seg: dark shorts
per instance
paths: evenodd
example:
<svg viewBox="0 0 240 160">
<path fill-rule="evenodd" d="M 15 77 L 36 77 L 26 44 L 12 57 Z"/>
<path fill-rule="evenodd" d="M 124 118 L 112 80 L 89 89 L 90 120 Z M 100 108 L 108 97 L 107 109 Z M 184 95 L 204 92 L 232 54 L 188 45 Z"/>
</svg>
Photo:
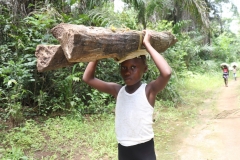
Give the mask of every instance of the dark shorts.
<svg viewBox="0 0 240 160">
<path fill-rule="evenodd" d="M 228 79 L 228 73 L 223 73 L 223 77 L 224 79 Z"/>
<path fill-rule="evenodd" d="M 156 160 L 156 157 L 154 147 L 154 141 L 152 138 L 150 141 L 136 145 L 132 146 L 125 147 L 127 146 L 123 146 L 120 144 L 118 144 L 118 159 L 121 160 Z"/>
</svg>

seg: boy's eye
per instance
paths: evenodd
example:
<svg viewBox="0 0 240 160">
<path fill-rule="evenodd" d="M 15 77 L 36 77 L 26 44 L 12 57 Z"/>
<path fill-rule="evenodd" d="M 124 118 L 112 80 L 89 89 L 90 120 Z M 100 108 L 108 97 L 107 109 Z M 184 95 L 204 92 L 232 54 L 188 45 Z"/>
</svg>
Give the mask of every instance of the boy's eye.
<svg viewBox="0 0 240 160">
<path fill-rule="evenodd" d="M 131 70 L 135 70 L 136 66 L 132 66 L 131 69 Z"/>
<path fill-rule="evenodd" d="M 136 67 L 137 66 L 132 66 L 129 68 L 125 66 L 122 66 L 120 67 L 121 71 L 127 71 L 127 70 L 131 71 L 135 71 Z"/>
<path fill-rule="evenodd" d="M 121 65 L 121 70 L 126 70 L 126 67 L 122 66 Z"/>
</svg>

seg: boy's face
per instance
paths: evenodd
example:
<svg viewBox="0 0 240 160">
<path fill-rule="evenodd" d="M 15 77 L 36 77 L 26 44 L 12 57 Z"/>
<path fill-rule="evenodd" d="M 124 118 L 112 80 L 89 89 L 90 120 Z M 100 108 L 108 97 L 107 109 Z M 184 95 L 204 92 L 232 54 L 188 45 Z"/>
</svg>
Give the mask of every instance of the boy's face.
<svg viewBox="0 0 240 160">
<path fill-rule="evenodd" d="M 145 62 L 140 58 L 132 58 L 134 59 L 127 60 L 121 63 L 120 66 L 120 72 L 123 79 L 126 85 L 133 85 L 140 81 L 143 75 L 147 70 L 147 66 Z"/>
</svg>

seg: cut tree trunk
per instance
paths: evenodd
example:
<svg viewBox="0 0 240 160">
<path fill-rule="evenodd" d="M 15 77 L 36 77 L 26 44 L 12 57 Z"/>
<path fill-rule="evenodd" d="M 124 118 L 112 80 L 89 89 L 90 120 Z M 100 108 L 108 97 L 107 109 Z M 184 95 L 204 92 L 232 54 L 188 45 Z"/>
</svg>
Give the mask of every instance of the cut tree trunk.
<svg viewBox="0 0 240 160">
<path fill-rule="evenodd" d="M 140 49 L 143 49 L 142 40 L 144 37 L 143 31 L 137 31 L 126 29 L 111 29 L 100 27 L 87 27 L 82 25 L 78 25 L 62 23 L 53 28 L 51 31 L 54 37 L 58 39 L 61 45 L 66 57 L 69 62 L 79 62 L 83 59 L 89 59 L 89 61 L 106 58 L 110 58 L 121 59 L 131 53 Z M 172 45 L 176 43 L 176 38 L 169 32 L 157 32 L 151 31 L 152 35 L 151 42 L 152 46 L 159 52 L 163 52 Z"/>
<path fill-rule="evenodd" d="M 42 72 L 45 71 L 59 68 L 71 65 L 77 62 L 88 62 L 108 58 L 112 58 L 121 63 L 124 60 L 138 56 L 148 54 L 142 42 L 144 36 L 144 32 L 126 29 L 117 29 L 113 28 L 109 29 L 101 27 L 87 27 L 82 25 L 78 25 L 62 23 L 51 29 L 53 36 L 60 42 L 61 48 L 59 45 L 57 50 L 52 44 L 48 46 L 44 45 L 38 45 L 42 47 L 37 49 L 35 54 L 38 58 L 38 71 Z M 169 32 L 164 31 L 162 32 L 151 31 L 151 37 L 150 42 L 153 47 L 160 53 L 164 52 L 168 48 L 178 42 L 174 35 Z M 61 58 L 62 64 L 59 63 Z M 53 53 L 57 51 L 57 53 Z"/>
</svg>

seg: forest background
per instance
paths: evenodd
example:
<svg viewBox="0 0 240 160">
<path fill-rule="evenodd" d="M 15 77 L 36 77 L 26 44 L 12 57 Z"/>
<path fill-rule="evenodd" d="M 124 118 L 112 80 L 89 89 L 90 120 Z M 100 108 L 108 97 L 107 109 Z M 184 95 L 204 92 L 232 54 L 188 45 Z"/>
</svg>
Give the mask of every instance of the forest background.
<svg viewBox="0 0 240 160">
<path fill-rule="evenodd" d="M 43 149 L 43 146 L 35 145 L 27 137 L 26 130 L 36 131 L 35 123 L 55 123 L 59 124 L 59 116 L 63 119 L 70 117 L 83 125 L 86 119 L 92 123 L 92 119 L 107 121 L 101 116 L 114 115 L 115 99 L 111 96 L 97 91 L 86 85 L 81 79 L 87 63 L 78 63 L 73 66 L 41 73 L 37 72 L 35 51 L 37 44 L 56 44 L 60 43 L 52 36 L 50 30 L 59 23 L 67 23 L 90 26 L 124 28 L 135 30 L 151 29 L 157 31 L 170 31 L 177 37 L 178 42 L 167 50 L 163 54 L 172 68 L 173 74 L 167 87 L 157 97 L 157 107 L 162 109 L 179 107 L 184 103 L 182 93 L 183 80 L 207 74 L 214 76 L 219 73 L 221 63 L 239 62 L 240 48 L 239 34 L 230 30 L 232 20 L 240 20 L 237 7 L 228 0 L 125 0 L 124 9 L 120 12 L 114 12 L 114 0 L 22 0 L 0 0 L 0 7 L 0 128 L 0 142 L 0 157 L 18 157 L 27 157 L 31 157 L 30 147 L 38 151 Z M 118 72 L 118 65 L 114 60 L 105 59 L 100 61 L 96 75 L 101 79 L 112 81 L 122 84 L 122 80 Z M 158 76 L 158 71 L 149 57 L 148 59 L 149 70 L 144 76 L 144 81 L 148 82 Z M 230 4 L 233 16 L 229 18 L 221 17 L 224 4 Z M 18 135 L 17 139 L 8 140 L 8 136 L 17 133 L 24 133 L 23 137 Z M 99 157 L 106 157 L 106 152 L 94 156 Z M 114 157 L 115 153 L 107 154 L 107 157 Z M 41 138 L 46 140 L 50 137 L 45 135 Z M 85 152 L 90 152 L 95 149 L 91 148 Z M 113 121 L 112 117 L 104 117 Z M 52 156 L 49 150 L 47 156 Z M 31 156 L 36 158 L 36 154 Z"/>
</svg>

